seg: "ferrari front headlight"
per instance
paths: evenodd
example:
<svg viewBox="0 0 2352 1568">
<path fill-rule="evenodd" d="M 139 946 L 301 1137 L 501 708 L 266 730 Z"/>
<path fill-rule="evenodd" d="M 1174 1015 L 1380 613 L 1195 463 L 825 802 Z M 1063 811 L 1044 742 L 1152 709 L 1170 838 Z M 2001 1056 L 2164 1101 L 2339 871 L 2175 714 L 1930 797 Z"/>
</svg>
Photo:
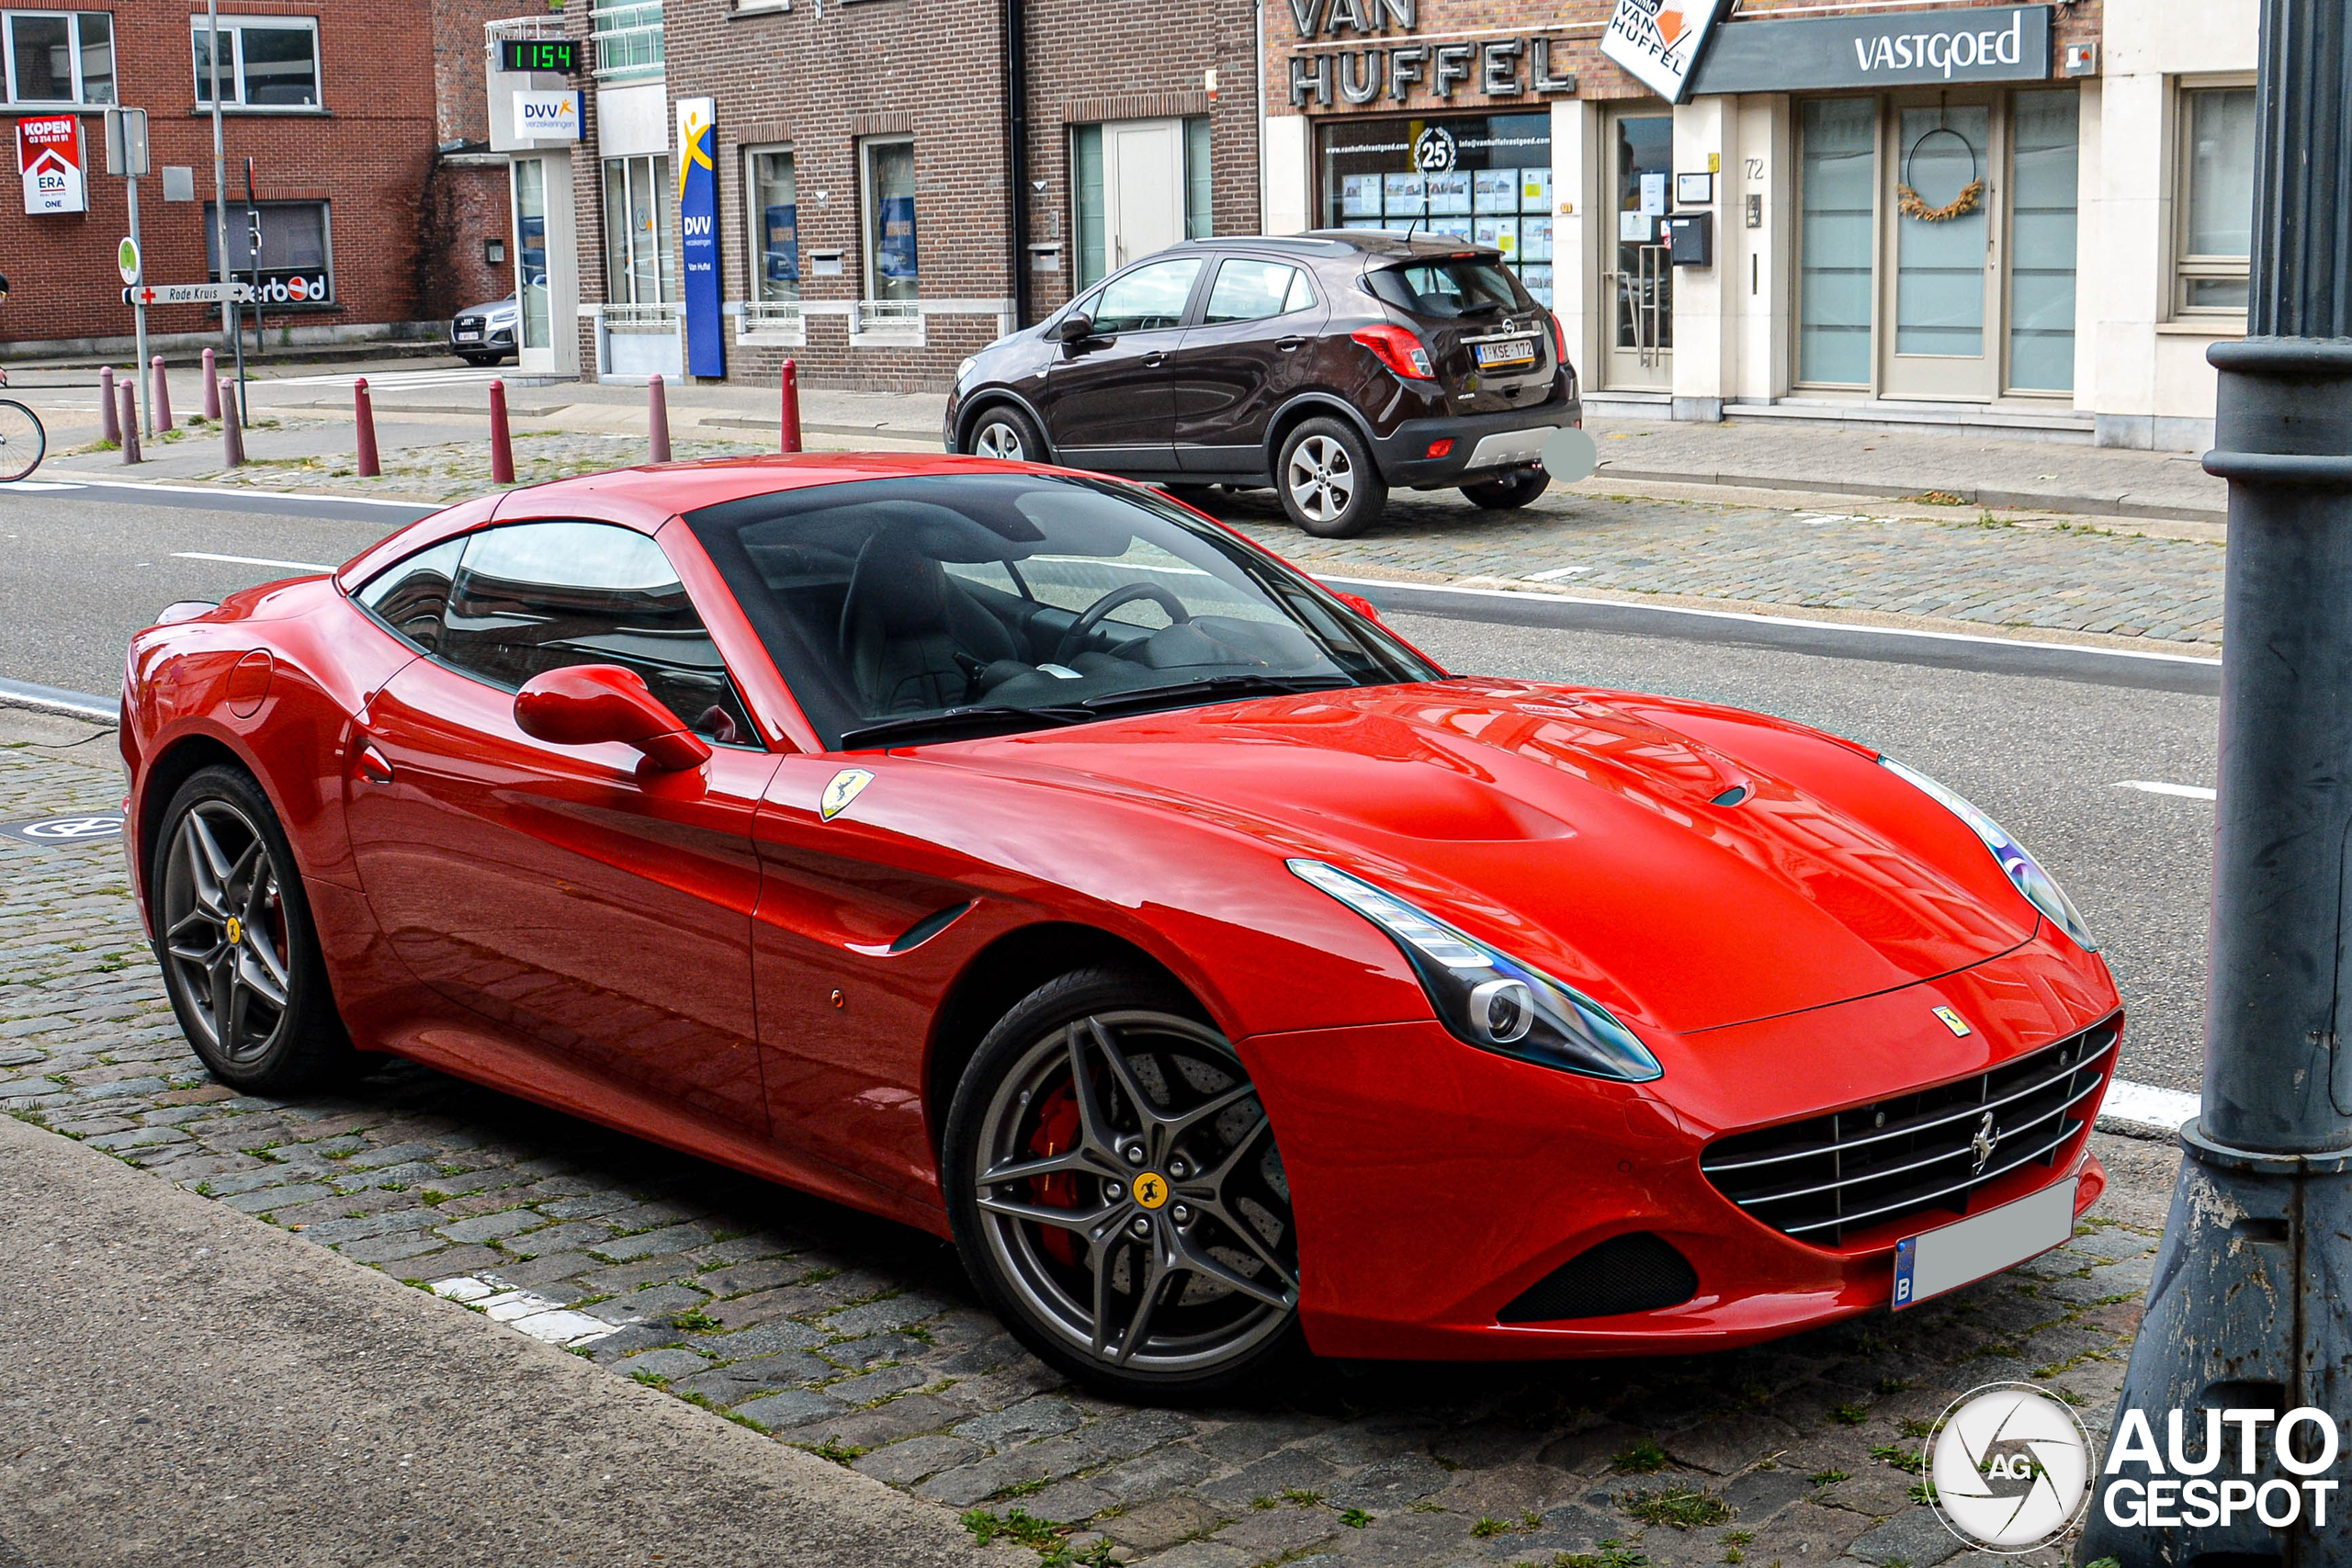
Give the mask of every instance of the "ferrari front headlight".
<svg viewBox="0 0 2352 1568">
<path fill-rule="evenodd" d="M 1963 821 L 1983 840 L 2002 870 L 2026 898 L 2086 952 L 2098 952 L 2098 945 L 2077 909 L 2049 873 L 2012 837 L 1991 818 L 1960 795 L 1912 768 L 1882 755 L 1881 763 L 1938 801 Z"/>
<path fill-rule="evenodd" d="M 1645 1082 L 1662 1077 L 1662 1066 L 1640 1040 L 1600 1004 L 1528 964 L 1515 960 L 1382 889 L 1319 861 L 1297 858 L 1285 863 L 1295 874 L 1360 914 L 1386 933 L 1412 964 L 1438 1016 L 1451 1032 L 1474 1046 L 1551 1067 L 1632 1082 Z"/>
</svg>

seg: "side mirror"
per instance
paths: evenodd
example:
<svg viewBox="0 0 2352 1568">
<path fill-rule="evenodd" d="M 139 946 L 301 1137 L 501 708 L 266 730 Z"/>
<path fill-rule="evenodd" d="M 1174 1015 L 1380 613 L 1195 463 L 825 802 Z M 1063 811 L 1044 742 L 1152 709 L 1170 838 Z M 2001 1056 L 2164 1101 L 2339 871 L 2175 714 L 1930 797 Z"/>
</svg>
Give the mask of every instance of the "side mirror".
<svg viewBox="0 0 2352 1568">
<path fill-rule="evenodd" d="M 660 772 L 678 772 L 696 767 L 711 756 L 711 749 L 650 693 L 642 678 L 631 670 L 611 665 L 582 665 L 548 671 L 532 679 L 518 691 L 513 706 L 516 724 L 526 734 L 559 746 L 585 746 L 616 741 L 635 747 Z"/>
<path fill-rule="evenodd" d="M 1076 312 L 1065 318 L 1055 327 L 1053 336 L 1065 344 L 1080 342 L 1094 336 L 1094 323 L 1092 318 L 1082 312 Z"/>
<path fill-rule="evenodd" d="M 1336 599 L 1351 610 L 1377 625 L 1385 625 L 1377 609 L 1371 602 L 1359 595 L 1335 589 L 1330 591 Z"/>
</svg>

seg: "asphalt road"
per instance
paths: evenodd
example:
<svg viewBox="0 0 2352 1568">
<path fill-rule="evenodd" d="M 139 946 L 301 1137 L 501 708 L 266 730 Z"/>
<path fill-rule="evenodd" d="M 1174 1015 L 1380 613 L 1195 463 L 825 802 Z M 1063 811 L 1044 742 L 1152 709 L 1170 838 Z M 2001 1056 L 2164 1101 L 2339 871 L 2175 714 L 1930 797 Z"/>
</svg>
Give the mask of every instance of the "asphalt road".
<svg viewBox="0 0 2352 1568">
<path fill-rule="evenodd" d="M 2123 1076 L 2186 1092 L 2198 1089 L 2212 805 L 2121 786 L 2124 779 L 2211 787 L 2218 709 L 2211 665 L 2022 649 L 2016 644 L 1910 638 L 1770 624 L 1759 633 L 1727 618 L 1455 596 L 1442 602 L 1448 619 L 1391 609 L 1396 626 L 1450 668 L 1689 694 L 1782 714 L 1860 739 L 1943 779 L 1991 812 L 2051 866 L 2101 936 L 2131 1010 Z M 254 562 L 339 563 L 426 508 L 254 496 L 224 510 L 213 494 L 95 488 L 28 491 L 0 488 L 0 678 L 110 695 L 118 688 L 125 639 L 166 602 L 210 598 L 289 574 L 289 568 Z M 1599 630 L 1453 618 L 1584 618 Z"/>
</svg>

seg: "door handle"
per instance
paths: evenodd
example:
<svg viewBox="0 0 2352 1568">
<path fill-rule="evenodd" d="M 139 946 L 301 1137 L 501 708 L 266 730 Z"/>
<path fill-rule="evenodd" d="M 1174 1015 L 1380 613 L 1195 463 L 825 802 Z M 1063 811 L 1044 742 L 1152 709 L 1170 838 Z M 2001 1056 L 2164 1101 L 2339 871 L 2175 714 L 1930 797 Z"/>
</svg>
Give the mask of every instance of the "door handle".
<svg viewBox="0 0 2352 1568">
<path fill-rule="evenodd" d="M 1164 364 L 1168 355 L 1162 351 L 1154 351 L 1144 355 L 1138 362 L 1142 367 L 1156 368 Z"/>
<path fill-rule="evenodd" d="M 1306 345 L 1309 340 L 1304 336 L 1294 335 L 1278 340 L 1276 346 L 1283 352 L 1287 353 L 1295 352 Z"/>
</svg>

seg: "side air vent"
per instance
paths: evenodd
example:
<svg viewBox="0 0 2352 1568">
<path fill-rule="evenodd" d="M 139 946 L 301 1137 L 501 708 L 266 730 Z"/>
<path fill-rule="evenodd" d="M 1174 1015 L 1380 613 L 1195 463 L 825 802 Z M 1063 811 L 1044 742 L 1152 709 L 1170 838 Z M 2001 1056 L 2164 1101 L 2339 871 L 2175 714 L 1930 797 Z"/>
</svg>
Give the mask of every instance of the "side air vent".
<svg viewBox="0 0 2352 1568">
<path fill-rule="evenodd" d="M 1693 1267 L 1672 1245 L 1652 1233 L 1634 1233 L 1611 1238 L 1582 1252 L 1529 1288 L 1498 1313 L 1498 1321 L 1504 1324 L 1535 1323 L 1598 1317 L 1653 1310 L 1679 1304 L 1696 1296 L 1699 1281 Z"/>
</svg>

